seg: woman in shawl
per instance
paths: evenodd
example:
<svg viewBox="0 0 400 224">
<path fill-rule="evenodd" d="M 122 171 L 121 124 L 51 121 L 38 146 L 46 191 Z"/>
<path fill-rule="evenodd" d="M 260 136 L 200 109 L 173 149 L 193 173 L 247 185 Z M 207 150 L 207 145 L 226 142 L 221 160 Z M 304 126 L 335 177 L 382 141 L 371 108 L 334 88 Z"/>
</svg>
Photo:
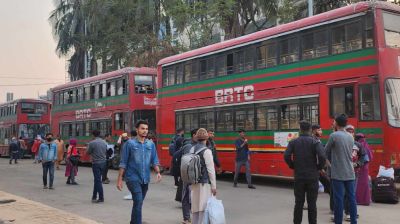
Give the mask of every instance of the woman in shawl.
<svg viewBox="0 0 400 224">
<path fill-rule="evenodd" d="M 76 139 L 72 139 L 68 142 L 70 143 L 68 148 L 66 162 L 66 166 L 65 177 L 68 177 L 66 184 L 78 185 L 77 181 L 76 183 L 75 180 L 75 176 L 77 176 L 78 168 L 78 164 L 79 153 L 76 147 L 77 143 L 77 141 Z"/>
<path fill-rule="evenodd" d="M 367 142 L 364 134 L 360 133 L 358 133 L 355 138 L 356 141 L 360 143 L 365 151 L 365 161 L 363 165 L 359 168 L 358 179 L 356 187 L 356 200 L 359 205 L 369 205 L 371 201 L 371 195 L 369 181 L 369 163 L 373 158 L 373 154 L 371 149 Z"/>
</svg>

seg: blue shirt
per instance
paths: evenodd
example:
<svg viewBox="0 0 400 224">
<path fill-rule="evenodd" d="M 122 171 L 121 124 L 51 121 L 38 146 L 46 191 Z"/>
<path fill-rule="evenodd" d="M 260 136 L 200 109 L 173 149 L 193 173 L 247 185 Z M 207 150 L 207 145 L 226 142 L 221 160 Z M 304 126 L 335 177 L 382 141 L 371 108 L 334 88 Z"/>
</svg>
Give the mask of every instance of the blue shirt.
<svg viewBox="0 0 400 224">
<path fill-rule="evenodd" d="M 124 143 L 122 150 L 120 163 L 119 167 L 125 169 L 125 176 L 126 182 L 138 182 L 142 184 L 148 184 L 150 181 L 150 168 L 159 165 L 159 162 L 156 149 L 154 143 L 150 140 L 146 139 L 143 143 L 139 142 L 136 138 L 128 141 Z"/>
<path fill-rule="evenodd" d="M 244 141 L 242 138 L 238 138 L 235 142 L 236 152 L 236 161 L 239 162 L 243 162 L 248 161 L 248 157 L 249 153 L 248 143 L 247 143 L 243 145 Z"/>
<path fill-rule="evenodd" d="M 48 143 L 49 142 L 45 142 L 41 144 L 39 149 L 38 160 L 40 160 L 44 162 L 53 161 L 57 160 L 57 146 L 54 142 Z"/>
</svg>

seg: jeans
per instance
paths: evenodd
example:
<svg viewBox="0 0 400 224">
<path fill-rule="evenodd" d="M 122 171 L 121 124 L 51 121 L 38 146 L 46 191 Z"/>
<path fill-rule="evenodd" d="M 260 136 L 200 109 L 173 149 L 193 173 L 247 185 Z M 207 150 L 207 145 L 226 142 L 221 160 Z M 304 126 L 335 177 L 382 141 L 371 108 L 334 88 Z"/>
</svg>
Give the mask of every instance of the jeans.
<svg viewBox="0 0 400 224">
<path fill-rule="evenodd" d="M 14 163 L 19 163 L 17 161 L 19 157 L 19 153 L 17 152 L 11 152 L 10 155 L 10 163 L 11 165 L 13 159 L 14 161 Z"/>
<path fill-rule="evenodd" d="M 307 198 L 308 212 L 308 216 L 309 224 L 317 224 L 317 213 L 316 200 L 317 202 L 319 184 L 317 179 L 305 180 L 304 178 L 299 180 L 295 180 L 294 187 L 295 203 L 293 223 L 296 224 L 301 224 L 302 222 L 304 202 L 305 202 L 305 197 Z"/>
<path fill-rule="evenodd" d="M 183 183 L 181 179 L 181 184 L 183 185 L 182 194 L 182 209 L 183 219 L 186 220 L 190 220 L 191 212 L 191 190 L 190 185 L 186 184 Z"/>
<path fill-rule="evenodd" d="M 351 219 L 351 224 L 356 224 L 357 222 L 357 208 L 355 196 L 355 180 L 343 181 L 331 179 L 332 186 L 334 198 L 334 210 L 335 224 L 342 224 L 343 220 L 343 213 L 344 205 L 345 193 L 347 196 L 347 198 L 349 202 L 349 208 Z"/>
<path fill-rule="evenodd" d="M 47 186 L 47 175 L 49 172 L 49 178 L 50 180 L 49 187 L 53 187 L 54 175 L 54 162 L 52 161 L 47 161 L 49 162 L 44 162 L 42 163 L 43 173 L 43 185 L 46 186 Z"/>
<path fill-rule="evenodd" d="M 92 164 L 92 168 L 94 179 L 94 186 L 92 198 L 93 199 L 95 200 L 97 197 L 97 193 L 99 197 L 97 198 L 100 200 L 104 200 L 104 197 L 102 183 L 101 179 L 102 173 L 104 169 L 106 162 L 103 162 L 99 163 L 94 163 Z"/>
<path fill-rule="evenodd" d="M 250 185 L 251 185 L 251 179 L 250 166 L 250 162 L 248 161 L 236 161 L 235 169 L 234 182 L 236 184 L 237 184 L 238 176 L 240 172 L 241 167 L 244 166 L 246 167 L 246 176 L 247 184 Z"/>
<path fill-rule="evenodd" d="M 102 173 L 102 181 L 104 181 L 108 179 L 107 175 L 108 176 L 109 165 L 110 167 L 111 163 L 111 160 L 107 160 L 106 163 L 106 164 Z"/>
<path fill-rule="evenodd" d="M 130 224 L 142 224 L 142 208 L 145 197 L 148 190 L 148 184 L 142 184 L 138 182 L 126 182 L 127 186 L 132 195 L 133 203 L 133 205 L 131 215 L 131 219 Z"/>
</svg>

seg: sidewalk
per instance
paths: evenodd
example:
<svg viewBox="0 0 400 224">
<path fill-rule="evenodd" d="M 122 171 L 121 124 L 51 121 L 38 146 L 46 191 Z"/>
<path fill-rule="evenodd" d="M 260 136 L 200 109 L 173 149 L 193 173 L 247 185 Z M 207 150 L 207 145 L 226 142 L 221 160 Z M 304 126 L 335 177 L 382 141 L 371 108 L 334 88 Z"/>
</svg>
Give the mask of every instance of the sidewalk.
<svg viewBox="0 0 400 224">
<path fill-rule="evenodd" d="M 99 223 L 58 209 L 53 208 L 43 204 L 36 202 L 14 195 L 1 191 L 0 192 L 0 224 L 6 224 L 10 223 L 17 224 L 45 224 L 49 223 L 66 224 L 99 224 Z M 11 201 L 15 200 L 15 202 Z"/>
</svg>

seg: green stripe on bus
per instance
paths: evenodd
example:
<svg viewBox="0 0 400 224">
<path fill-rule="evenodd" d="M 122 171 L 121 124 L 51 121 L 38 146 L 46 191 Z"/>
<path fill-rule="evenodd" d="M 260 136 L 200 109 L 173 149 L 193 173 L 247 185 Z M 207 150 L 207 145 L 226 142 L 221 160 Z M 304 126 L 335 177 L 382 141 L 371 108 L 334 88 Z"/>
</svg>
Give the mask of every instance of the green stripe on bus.
<svg viewBox="0 0 400 224">
<path fill-rule="evenodd" d="M 168 97 L 205 91 L 217 89 L 225 88 L 237 85 L 246 85 L 259 83 L 272 81 L 276 81 L 285 79 L 311 75 L 323 73 L 328 72 L 338 71 L 352 68 L 356 68 L 373 65 L 377 63 L 376 59 L 371 59 L 369 60 L 361 61 L 332 66 L 296 72 L 279 75 L 275 76 L 271 76 L 255 79 L 242 81 L 238 81 L 231 83 L 226 83 L 217 85 L 185 90 L 177 92 L 168 93 L 159 95 L 160 98 Z M 255 75 L 250 73 L 249 76 Z"/>
<path fill-rule="evenodd" d="M 229 80 L 243 78 L 256 75 L 261 74 L 276 72 L 293 69 L 301 67 L 313 66 L 317 65 L 322 64 L 344 60 L 352 59 L 355 58 L 368 56 L 376 54 L 376 49 L 372 48 L 368 48 L 370 49 L 365 49 L 353 52 L 346 53 L 338 55 L 306 61 L 291 64 L 287 65 L 281 65 L 276 67 L 253 71 L 245 73 L 231 75 L 219 77 L 211 79 L 194 82 L 177 85 L 160 88 L 159 91 L 160 95 L 164 92 L 171 90 L 183 88 L 196 86 L 206 84 L 210 84 L 223 81 L 227 81 Z"/>
<path fill-rule="evenodd" d="M 383 134 L 383 132 L 382 128 L 358 128 L 354 131 L 357 133 L 362 133 L 366 135 L 377 134 Z M 330 135 L 333 131 L 331 130 L 323 130 L 323 135 Z"/>
<path fill-rule="evenodd" d="M 103 105 L 101 106 L 111 106 L 126 103 L 128 103 L 128 95 L 119 95 L 121 96 L 116 96 L 99 99 L 94 99 L 77 103 L 70 104 L 64 105 L 60 105 L 54 106 L 53 111 L 54 112 L 60 112 L 64 111 L 81 109 L 94 108 L 96 107 L 96 102 L 98 103 L 102 103 Z"/>
</svg>

